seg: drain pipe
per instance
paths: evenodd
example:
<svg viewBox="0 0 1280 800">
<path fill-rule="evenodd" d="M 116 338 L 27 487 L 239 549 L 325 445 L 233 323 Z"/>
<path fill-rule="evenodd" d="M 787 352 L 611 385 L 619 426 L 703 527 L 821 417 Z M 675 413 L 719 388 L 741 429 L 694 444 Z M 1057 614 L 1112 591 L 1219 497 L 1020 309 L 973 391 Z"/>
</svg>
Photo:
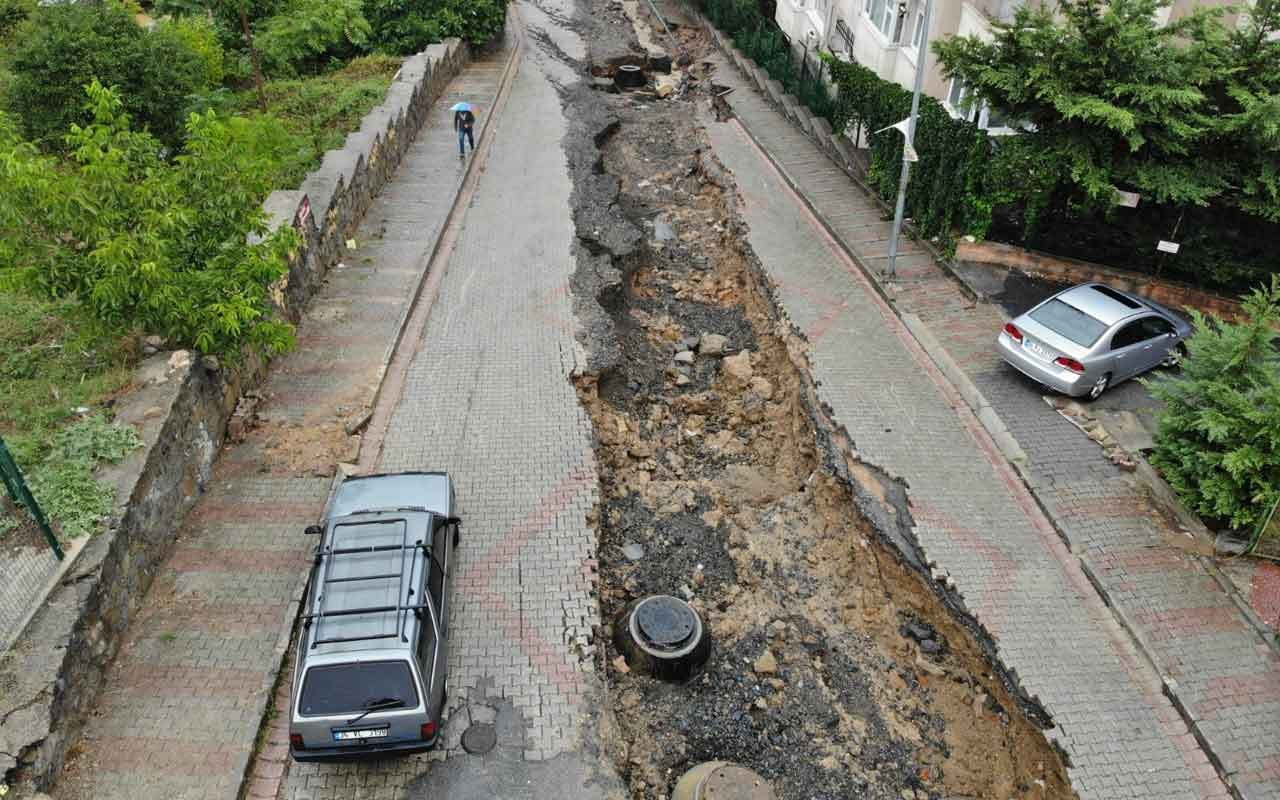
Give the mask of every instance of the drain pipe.
<svg viewBox="0 0 1280 800">
<path fill-rule="evenodd" d="M 662 26 L 671 44 L 677 55 L 677 63 L 684 54 L 662 15 L 655 4 L 654 0 L 645 0 Z"/>
</svg>

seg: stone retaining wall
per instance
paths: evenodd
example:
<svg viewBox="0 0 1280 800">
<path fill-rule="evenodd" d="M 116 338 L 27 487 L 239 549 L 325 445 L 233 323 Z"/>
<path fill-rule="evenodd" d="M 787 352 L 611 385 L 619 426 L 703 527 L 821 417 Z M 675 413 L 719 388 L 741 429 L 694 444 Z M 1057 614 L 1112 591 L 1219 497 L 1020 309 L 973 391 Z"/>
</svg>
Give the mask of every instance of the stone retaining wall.
<svg viewBox="0 0 1280 800">
<path fill-rule="evenodd" d="M 68 750 L 96 702 L 101 683 L 185 517 L 209 479 L 230 420 L 244 392 L 260 382 L 266 365 L 251 357 L 233 370 L 213 359 L 181 351 L 153 356 L 139 367 L 133 391 L 114 408 L 118 421 L 136 426 L 145 445 L 102 477 L 116 482 L 119 513 L 106 530 L 90 539 L 0 664 L 0 767 L 7 783 L 25 788 L 48 788 L 61 769 Z M 381 105 L 370 112 L 340 150 L 330 151 L 298 190 L 273 192 L 263 204 L 274 226 L 294 224 L 303 239 L 274 295 L 281 314 L 296 321 L 331 266 L 339 260 L 347 239 L 374 198 L 390 177 L 445 87 L 468 61 L 468 50 L 460 40 L 450 39 L 406 60 Z"/>
</svg>

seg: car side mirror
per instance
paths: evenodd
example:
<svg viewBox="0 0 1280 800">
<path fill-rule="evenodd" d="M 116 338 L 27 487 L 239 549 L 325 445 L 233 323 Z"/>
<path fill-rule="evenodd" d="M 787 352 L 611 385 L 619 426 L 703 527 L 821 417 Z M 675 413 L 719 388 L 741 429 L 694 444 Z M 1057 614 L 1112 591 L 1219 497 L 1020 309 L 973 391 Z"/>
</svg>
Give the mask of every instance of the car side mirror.
<svg viewBox="0 0 1280 800">
<path fill-rule="evenodd" d="M 304 535 L 321 535 L 323 532 L 323 528 L 318 525 L 308 525 L 304 530 Z"/>
</svg>

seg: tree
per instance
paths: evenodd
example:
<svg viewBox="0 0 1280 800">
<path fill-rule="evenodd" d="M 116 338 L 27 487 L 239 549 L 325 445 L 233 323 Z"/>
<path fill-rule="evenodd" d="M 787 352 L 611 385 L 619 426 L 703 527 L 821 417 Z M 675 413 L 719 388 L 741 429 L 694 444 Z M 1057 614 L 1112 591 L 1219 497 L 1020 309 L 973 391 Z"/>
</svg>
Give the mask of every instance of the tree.
<svg viewBox="0 0 1280 800">
<path fill-rule="evenodd" d="M 1136 190 L 1149 202 L 1183 206 L 1228 203 L 1272 220 L 1280 220 L 1280 43 L 1273 35 L 1280 27 L 1280 0 L 1259 0 L 1242 26 L 1229 30 L 1222 22 L 1223 9 L 1199 9 L 1169 25 L 1157 24 L 1156 13 L 1168 0 L 1061 0 L 1055 13 L 1045 6 L 1021 7 L 1011 23 L 996 23 L 993 42 L 962 36 L 934 44 L 945 73 L 970 84 L 976 97 L 1031 126 L 1017 155 L 1026 158 L 1031 147 L 1038 170 L 1051 169 L 1022 191 L 1033 212 L 1053 202 L 1063 206 L 1082 205 L 1105 211 L 1113 202 L 1117 189 Z"/>
<path fill-rule="evenodd" d="M 271 286 L 286 273 L 287 253 L 297 242 L 291 227 L 268 234 L 261 201 L 270 189 L 271 164 L 280 158 L 283 140 L 278 124 L 267 118 L 221 117 L 212 112 L 191 115 L 186 124 L 185 149 L 172 159 L 162 159 L 162 145 L 147 132 L 133 130 L 117 93 L 94 82 L 89 89 L 91 123 L 73 126 L 67 140 L 73 163 L 64 166 L 20 139 L 13 126 L 0 115 L 0 285 L 57 297 L 76 296 L 106 323 L 116 327 L 138 327 L 205 352 L 234 356 L 246 345 L 269 354 L 290 346 L 291 330 L 273 314 Z"/>
<path fill-rule="evenodd" d="M 407 54 L 419 51 L 428 44 L 453 36 L 478 44 L 488 43 L 501 33 L 505 22 L 506 0 L 367 0 L 366 11 L 373 29 L 372 42 L 379 51 L 397 54 Z"/>
<path fill-rule="evenodd" d="M 1277 349 L 1280 326 L 1280 275 L 1273 276 L 1269 287 L 1259 287 L 1243 300 L 1245 319 L 1237 324 L 1193 312 L 1196 331 L 1188 341 L 1188 356 L 1184 359 L 1181 376 L 1147 382 L 1154 396 L 1164 404 L 1157 417 L 1158 425 L 1152 462 L 1196 513 L 1223 520 L 1241 531 L 1255 525 L 1280 493 L 1280 353 Z"/>
<path fill-rule="evenodd" d="M 181 143 L 186 97 L 210 88 L 207 60 L 169 26 L 161 26 L 151 33 L 137 25 L 131 13 L 114 0 L 85 0 L 39 7 L 14 34 L 9 66 L 13 74 L 7 93 L 8 107 L 20 117 L 26 136 L 45 146 L 59 147 L 70 125 L 88 123 L 89 115 L 82 102 L 84 87 L 94 80 L 119 89 L 129 115 L 171 149 Z"/>
</svg>

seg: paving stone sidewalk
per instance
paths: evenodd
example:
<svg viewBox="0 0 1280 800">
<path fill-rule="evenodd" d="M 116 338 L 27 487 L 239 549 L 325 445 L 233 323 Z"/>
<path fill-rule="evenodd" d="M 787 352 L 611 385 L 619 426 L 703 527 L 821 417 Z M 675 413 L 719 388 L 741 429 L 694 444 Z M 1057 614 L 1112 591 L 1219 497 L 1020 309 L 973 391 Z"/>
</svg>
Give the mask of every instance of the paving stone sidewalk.
<svg viewBox="0 0 1280 800">
<path fill-rule="evenodd" d="M 591 735 L 581 722 L 597 695 L 589 646 L 598 613 L 595 597 L 595 530 L 588 517 L 598 499 L 591 424 L 571 384 L 576 348 L 569 282 L 574 266 L 569 174 L 560 143 L 567 129 L 555 83 L 577 79 L 556 55 L 581 56 L 579 43 L 558 21 L 569 16 L 568 3 L 519 4 L 531 31 L 467 211 L 389 425 L 378 464 L 379 470 L 447 470 L 455 481 L 463 534 L 452 584 L 449 696 L 441 749 L 428 754 L 370 763 L 290 766 L 282 794 L 290 799 L 486 797 L 520 800 L 551 795 L 569 799 L 603 797 L 608 778 L 599 774 L 582 740 Z M 490 722 L 501 707 L 498 749 L 486 756 L 464 754 L 458 742 L 472 721 Z"/>
<path fill-rule="evenodd" d="M 190 514 L 171 555 L 163 564 L 106 682 L 99 704 L 55 789 L 56 797 L 89 800 L 167 800 L 194 798 L 233 800 L 239 793 L 295 611 L 294 600 L 304 582 L 314 542 L 300 532 L 321 514 L 332 479 L 294 471 L 289 460 L 336 429 L 341 444 L 343 418 L 373 400 L 383 356 L 392 342 L 462 178 L 449 106 L 463 98 L 486 108 L 495 91 L 502 64 L 501 52 L 473 62 L 450 84 L 399 167 L 395 183 L 373 204 L 355 238 L 359 246 L 329 275 L 300 324 L 298 349 L 274 364 L 262 390 L 261 425 L 222 452 L 209 489 Z M 283 754 L 276 754 L 278 770 L 283 771 Z"/>
<path fill-rule="evenodd" d="M 738 120 L 708 124 L 714 150 L 737 179 L 753 247 L 776 284 L 784 310 L 809 339 L 814 376 L 837 421 L 846 426 L 860 455 L 906 480 L 918 536 L 929 558 L 951 574 L 971 611 L 995 637 L 1002 659 L 1055 718 L 1054 736 L 1070 754 L 1073 785 L 1083 798 L 1224 798 L 1228 791 L 1179 714 L 1162 692 L 1161 681 L 1095 591 L 1083 569 L 953 387 L 949 385 L 876 289 L 789 189 L 745 131 L 763 143 L 845 239 L 845 244 L 874 266 L 889 232 L 880 211 L 717 53 L 716 82 L 736 90 L 727 97 Z M 897 266 L 904 280 L 923 281 L 919 298 L 953 310 L 952 330 L 970 330 L 973 344 L 998 330 L 945 282 L 926 254 L 912 244 Z M 1262 654 L 1242 640 L 1202 642 L 1203 654 L 1223 654 L 1211 672 L 1227 678 L 1226 659 L 1249 662 Z M 1081 446 L 1074 437 L 1045 443 L 1057 456 Z M 1257 734 L 1267 728 L 1261 717 L 1235 716 Z M 1177 622 L 1176 612 L 1164 623 L 1197 635 L 1196 625 Z M 1099 497 L 1095 513 L 1111 513 L 1113 501 Z M 1255 739 L 1251 744 L 1262 751 L 1272 744 Z M 1268 691 L 1257 691 L 1255 700 L 1265 704 Z M 1161 601 L 1148 587 L 1143 597 Z M 1203 661 L 1187 668 L 1206 670 Z"/>
</svg>

